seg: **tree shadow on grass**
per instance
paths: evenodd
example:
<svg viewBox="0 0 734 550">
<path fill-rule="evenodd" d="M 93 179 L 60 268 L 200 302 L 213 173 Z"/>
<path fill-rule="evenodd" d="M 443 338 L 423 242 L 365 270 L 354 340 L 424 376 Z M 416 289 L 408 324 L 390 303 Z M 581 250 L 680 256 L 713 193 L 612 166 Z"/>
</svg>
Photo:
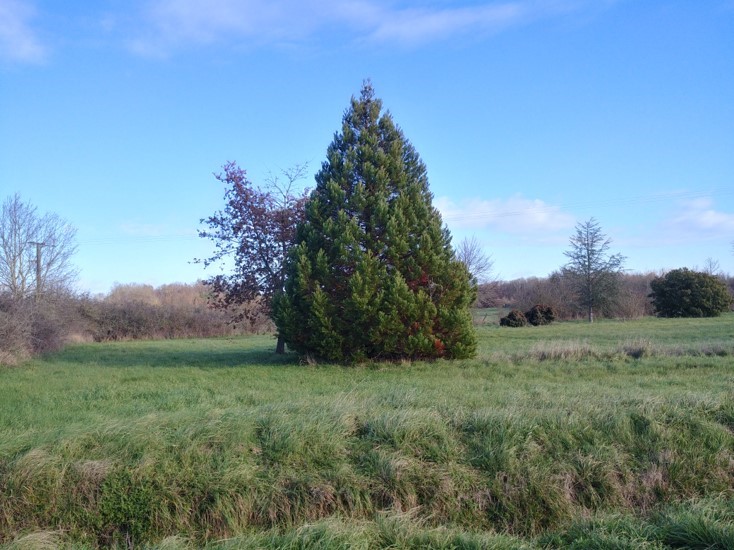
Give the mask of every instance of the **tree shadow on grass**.
<svg viewBox="0 0 734 550">
<path fill-rule="evenodd" d="M 299 357 L 296 353 L 276 354 L 274 341 L 254 342 L 243 340 L 240 348 L 235 341 L 215 340 L 179 341 L 172 340 L 152 341 L 117 342 L 77 345 L 68 347 L 62 351 L 46 358 L 47 362 L 60 363 L 69 363 L 107 367 L 132 367 L 175 368 L 188 367 L 209 369 L 220 368 L 236 368 L 260 366 L 290 366 L 299 364 Z"/>
</svg>

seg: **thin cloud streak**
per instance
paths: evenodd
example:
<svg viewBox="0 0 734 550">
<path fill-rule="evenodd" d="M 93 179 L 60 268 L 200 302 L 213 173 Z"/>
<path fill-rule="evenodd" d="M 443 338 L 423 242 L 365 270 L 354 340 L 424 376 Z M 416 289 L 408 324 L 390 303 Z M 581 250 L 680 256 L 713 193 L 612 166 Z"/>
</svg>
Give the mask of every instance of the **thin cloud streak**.
<svg viewBox="0 0 734 550">
<path fill-rule="evenodd" d="M 691 201 L 684 205 L 683 211 L 676 216 L 672 221 L 671 225 L 681 231 L 699 232 L 701 231 L 731 235 L 734 231 L 734 214 L 717 211 L 711 198 L 700 198 Z"/>
<path fill-rule="evenodd" d="M 439 10 L 403 10 L 381 18 L 370 38 L 373 42 L 386 43 L 397 43 L 405 45 L 415 45 L 432 41 L 446 39 L 458 33 L 475 32 L 479 33 L 496 31 L 522 21 L 527 14 L 526 6 L 516 2 L 504 4 L 466 8 L 458 8 Z"/>
<path fill-rule="evenodd" d="M 485 3 L 481 5 L 425 8 L 401 7 L 399 2 L 384 0 L 178 0 L 151 0 L 143 15 L 143 24 L 148 28 L 129 43 L 134 52 L 149 56 L 166 57 L 179 49 L 230 41 L 256 46 L 285 42 L 296 43 L 310 39 L 325 29 L 348 31 L 352 44 L 397 45 L 411 47 L 461 36 L 478 36 L 497 32 L 541 18 L 582 10 L 599 3 L 591 0 L 564 1 L 560 0 L 520 0 Z"/>
<path fill-rule="evenodd" d="M 46 56 L 46 49 L 32 28 L 31 23 L 36 14 L 35 8 L 28 2 L 21 0 L 0 0 L 0 58 L 14 63 L 38 63 L 44 60 Z"/>
<path fill-rule="evenodd" d="M 697 197 L 684 201 L 679 201 L 677 210 L 658 222 L 637 230 L 632 234 L 625 235 L 619 239 L 615 239 L 615 243 L 623 247 L 631 247 L 641 249 L 659 249 L 663 247 L 678 247 L 706 243 L 720 243 L 724 249 L 729 250 L 732 237 L 734 233 L 734 213 L 726 213 L 716 207 L 714 201 L 711 197 Z"/>
<path fill-rule="evenodd" d="M 527 199 L 520 196 L 515 196 L 505 199 L 481 200 L 467 200 L 457 204 L 447 197 L 440 197 L 434 200 L 435 207 L 441 212 L 443 220 L 456 229 L 482 229 L 491 228 L 508 233 L 519 234 L 546 234 L 561 231 L 565 231 L 573 227 L 576 218 L 562 211 L 560 207 L 548 204 L 539 199 Z"/>
</svg>

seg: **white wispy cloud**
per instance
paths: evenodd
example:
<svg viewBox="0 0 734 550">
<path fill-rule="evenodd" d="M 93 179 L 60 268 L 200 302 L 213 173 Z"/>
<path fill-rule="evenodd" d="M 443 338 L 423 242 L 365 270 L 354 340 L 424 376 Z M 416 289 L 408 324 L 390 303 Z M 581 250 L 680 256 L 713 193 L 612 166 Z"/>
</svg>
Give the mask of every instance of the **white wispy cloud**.
<svg viewBox="0 0 734 550">
<path fill-rule="evenodd" d="M 696 198 L 684 204 L 681 210 L 672 220 L 672 225 L 678 229 L 689 232 L 701 232 L 720 233 L 724 235 L 729 235 L 734 234 L 734 213 L 727 213 L 715 209 L 713 200 L 710 198 Z"/>
<path fill-rule="evenodd" d="M 0 58 L 11 62 L 28 63 L 36 63 L 42 61 L 46 55 L 46 49 L 32 27 L 31 23 L 36 14 L 34 6 L 29 2 L 22 0 L 0 0 Z"/>
<path fill-rule="evenodd" d="M 375 22 L 375 28 L 370 34 L 369 38 L 374 41 L 412 45 L 448 38 L 459 33 L 464 34 L 472 32 L 480 33 L 496 31 L 521 22 L 530 14 L 527 4 L 519 2 L 506 3 L 481 6 L 427 10 L 423 9 L 408 9 L 386 14 Z"/>
<path fill-rule="evenodd" d="M 461 229 L 482 229 L 491 228 L 508 233 L 542 235 L 572 228 L 576 218 L 562 210 L 560 206 L 551 205 L 539 199 L 528 199 L 517 195 L 509 198 L 485 200 L 467 200 L 457 203 L 446 197 L 440 197 L 434 200 L 434 206 L 441 212 L 443 220 L 452 228 Z"/>
<path fill-rule="evenodd" d="M 287 42 L 298 43 L 325 31 L 340 32 L 356 43 L 414 46 L 458 36 L 479 36 L 529 22 L 535 19 L 581 10 L 588 6 L 598 4 L 600 0 L 510 0 L 475 3 L 446 3 L 429 7 L 415 7 L 415 2 L 398 0 L 149 0 L 143 16 L 145 30 L 131 42 L 132 49 L 140 54 L 165 56 L 181 48 L 231 41 L 253 45 Z"/>
<path fill-rule="evenodd" d="M 148 28 L 131 42 L 131 48 L 137 53 L 153 56 L 166 56 L 178 49 L 227 42 L 243 43 L 253 45 L 302 40 L 333 18 L 335 13 L 350 13 L 343 8 L 331 10 L 328 2 L 313 0 L 295 1 L 280 0 L 152 0 L 143 14 L 144 25 Z"/>
</svg>

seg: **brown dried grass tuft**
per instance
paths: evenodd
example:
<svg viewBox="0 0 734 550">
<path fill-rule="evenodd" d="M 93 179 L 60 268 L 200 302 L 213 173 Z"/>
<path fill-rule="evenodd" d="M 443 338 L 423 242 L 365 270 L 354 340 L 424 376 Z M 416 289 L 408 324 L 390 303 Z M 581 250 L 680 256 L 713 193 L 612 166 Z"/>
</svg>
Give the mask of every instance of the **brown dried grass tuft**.
<svg viewBox="0 0 734 550">
<path fill-rule="evenodd" d="M 593 346 L 589 342 L 577 340 L 557 340 L 555 341 L 542 341 L 538 342 L 532 346 L 529 353 L 530 357 L 538 361 L 559 360 L 571 360 L 576 361 L 588 358 L 597 358 L 600 352 Z"/>
<path fill-rule="evenodd" d="M 8 550 L 55 550 L 62 546 L 63 532 L 55 531 L 39 531 L 35 532 L 29 533 L 20 536 L 13 540 L 6 548 Z"/>
</svg>

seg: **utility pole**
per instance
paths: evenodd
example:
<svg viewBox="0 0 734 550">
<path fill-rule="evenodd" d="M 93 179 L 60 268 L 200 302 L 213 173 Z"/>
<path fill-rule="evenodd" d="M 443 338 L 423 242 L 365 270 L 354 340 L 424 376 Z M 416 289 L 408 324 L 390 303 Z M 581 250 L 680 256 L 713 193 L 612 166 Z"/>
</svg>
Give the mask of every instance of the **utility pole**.
<svg viewBox="0 0 734 550">
<path fill-rule="evenodd" d="M 40 242 L 30 242 L 27 244 L 31 244 L 36 246 L 36 301 L 40 301 L 41 288 L 42 254 L 41 250 L 43 246 L 46 246 L 46 243 Z"/>
</svg>

